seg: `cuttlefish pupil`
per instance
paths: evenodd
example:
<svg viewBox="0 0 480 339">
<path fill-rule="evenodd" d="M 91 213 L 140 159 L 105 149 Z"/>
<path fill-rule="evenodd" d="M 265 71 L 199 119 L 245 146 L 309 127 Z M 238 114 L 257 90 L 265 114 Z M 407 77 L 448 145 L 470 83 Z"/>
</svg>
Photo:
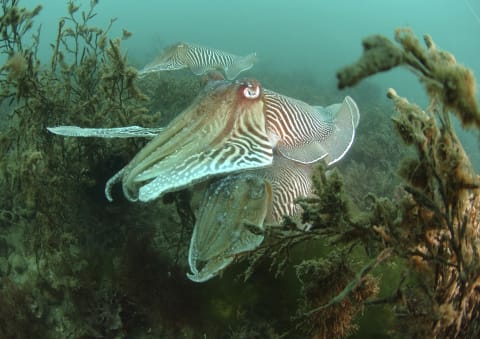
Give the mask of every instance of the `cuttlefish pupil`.
<svg viewBox="0 0 480 339">
<path fill-rule="evenodd" d="M 256 84 L 248 83 L 246 83 L 245 87 L 243 90 L 243 96 L 247 99 L 256 99 L 260 96 L 261 92 L 261 90 L 260 85 Z"/>
</svg>

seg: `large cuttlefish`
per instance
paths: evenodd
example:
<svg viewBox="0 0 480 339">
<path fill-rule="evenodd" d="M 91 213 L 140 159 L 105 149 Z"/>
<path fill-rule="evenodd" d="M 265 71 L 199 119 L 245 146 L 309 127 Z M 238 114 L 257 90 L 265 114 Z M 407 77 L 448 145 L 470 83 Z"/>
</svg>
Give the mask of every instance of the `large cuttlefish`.
<svg viewBox="0 0 480 339">
<path fill-rule="evenodd" d="M 120 137 L 155 136 L 130 162 L 107 182 L 105 191 L 107 198 L 111 201 L 111 186 L 121 180 L 125 197 L 132 201 L 149 201 L 155 199 L 168 192 L 178 190 L 215 176 L 271 166 L 273 162 L 273 154 L 274 150 L 284 157 L 293 161 L 306 164 L 323 159 L 330 165 L 342 158 L 352 144 L 359 115 L 357 106 L 351 97 L 346 97 L 343 103 L 324 107 L 314 107 L 302 102 L 262 88 L 257 80 L 244 80 L 242 81 L 219 81 L 211 82 L 186 110 L 178 116 L 163 130 L 149 129 L 143 130 L 137 126 L 109 129 L 84 129 L 74 126 L 62 126 L 49 128 L 50 132 L 68 136 Z"/>
<path fill-rule="evenodd" d="M 238 56 L 216 49 L 202 46 L 195 44 L 183 42 L 179 42 L 166 48 L 159 57 L 139 71 L 138 75 L 141 77 L 153 72 L 176 70 L 188 68 L 196 75 L 201 75 L 211 71 L 219 70 L 222 71 L 227 79 L 232 80 L 238 76 L 238 74 L 251 68 L 257 59 L 255 52 L 246 56 Z"/>
<path fill-rule="evenodd" d="M 295 216 L 301 212 L 301 208 L 295 202 L 300 197 L 307 197 L 313 195 L 312 170 L 313 164 L 307 154 L 319 146 L 307 143 L 300 149 L 286 147 L 283 154 L 274 149 L 273 165 L 267 167 L 230 175 L 216 180 L 211 184 L 207 190 L 196 221 L 191 239 L 188 258 L 191 273 L 187 274 L 189 279 L 196 282 L 204 282 L 216 276 L 235 260 L 237 256 L 255 249 L 261 244 L 264 239 L 265 223 L 272 225 L 279 224 L 284 216 Z M 334 152 L 337 156 L 329 159 L 328 165 L 338 161 L 349 149 L 342 146 Z M 355 129 L 359 121 L 359 113 L 354 103 L 350 107 Z M 337 135 L 338 142 L 344 145 L 350 139 L 348 135 Z M 329 106 L 332 112 L 342 113 L 340 104 Z M 303 154 L 305 162 L 299 161 Z M 342 134 L 342 130 L 338 129 L 337 133 Z M 293 155 L 294 160 L 288 159 Z"/>
</svg>

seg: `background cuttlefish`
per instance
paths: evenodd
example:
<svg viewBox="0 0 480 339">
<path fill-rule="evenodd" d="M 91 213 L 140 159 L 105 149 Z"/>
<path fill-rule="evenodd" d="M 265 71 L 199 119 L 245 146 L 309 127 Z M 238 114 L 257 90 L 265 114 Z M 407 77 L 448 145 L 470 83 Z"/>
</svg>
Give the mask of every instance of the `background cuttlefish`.
<svg viewBox="0 0 480 339">
<path fill-rule="evenodd" d="M 238 74 L 251 68 L 257 60 L 256 53 L 252 53 L 245 56 L 238 56 L 216 49 L 202 46 L 195 44 L 183 42 L 179 42 L 166 48 L 155 60 L 147 65 L 138 73 L 139 77 L 143 77 L 150 73 L 162 71 L 176 70 L 188 68 L 196 75 L 201 75 L 210 71 L 221 70 L 227 79 L 232 80 L 236 78 Z"/>
<path fill-rule="evenodd" d="M 305 103 L 262 88 L 257 80 L 244 80 L 242 81 L 217 81 L 209 83 L 188 108 L 174 119 L 167 127 L 162 130 L 122 169 L 107 182 L 105 192 L 108 199 L 112 201 L 110 193 L 112 185 L 118 181 L 122 181 L 123 191 L 127 199 L 134 201 L 139 200 L 145 202 L 155 199 L 168 192 L 181 189 L 214 176 L 247 170 L 272 166 L 274 149 L 281 155 L 291 160 L 302 163 L 313 163 L 323 158 L 329 165 L 342 158 L 352 144 L 359 117 L 358 109 L 352 98 L 346 97 L 343 103 L 325 107 L 313 107 Z M 54 133 L 68 136 L 103 137 L 149 137 L 155 134 L 155 129 L 146 129 L 144 134 L 139 126 L 109 129 L 84 129 L 74 126 L 60 126 L 47 129 Z"/>
</svg>

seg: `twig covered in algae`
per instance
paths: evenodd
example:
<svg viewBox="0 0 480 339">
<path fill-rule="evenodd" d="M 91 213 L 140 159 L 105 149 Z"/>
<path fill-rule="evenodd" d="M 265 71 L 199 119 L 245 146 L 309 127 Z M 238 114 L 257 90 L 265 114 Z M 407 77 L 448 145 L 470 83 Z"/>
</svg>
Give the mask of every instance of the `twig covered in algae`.
<svg viewBox="0 0 480 339">
<path fill-rule="evenodd" d="M 406 28 L 396 29 L 395 36 L 396 44 L 382 35 L 370 36 L 363 40 L 363 55 L 357 62 L 341 69 L 337 73 L 338 85 L 340 89 L 354 85 L 363 79 L 371 75 L 388 70 L 401 65 L 406 66 L 416 73 L 424 86 L 428 96 L 439 98 L 444 104 L 446 109 L 453 111 L 465 125 L 475 125 L 480 128 L 480 112 L 475 97 L 476 85 L 473 73 L 465 67 L 457 63 L 453 55 L 445 51 L 437 49 L 430 35 L 424 35 L 425 49 L 411 30 Z"/>
<path fill-rule="evenodd" d="M 406 66 L 418 76 L 430 99 L 428 109 L 423 109 L 398 95 L 395 90 L 389 89 L 387 96 L 394 102 L 397 115 L 392 118 L 394 125 L 405 144 L 414 146 L 417 154 L 415 158 L 404 161 L 400 169 L 400 175 L 404 178 L 406 197 L 398 203 L 401 216 L 382 226 L 382 231 L 397 256 L 408 261 L 408 279 L 413 283 L 402 291 L 403 303 L 397 310 L 402 309 L 399 328 L 408 336 L 455 337 L 477 337 L 480 333 L 480 326 L 475 322 L 480 315 L 480 181 L 455 133 L 451 121 L 450 112 L 454 113 L 464 125 L 480 128 L 480 114 L 475 97 L 475 80 L 470 70 L 458 64 L 450 53 L 437 49 L 430 35 L 424 35 L 425 49 L 410 29 L 397 29 L 394 37 L 399 46 L 382 36 L 370 37 L 364 40 L 364 54 L 357 62 L 342 69 L 337 73 L 339 89 L 353 85 L 368 76 L 401 65 Z"/>
</svg>

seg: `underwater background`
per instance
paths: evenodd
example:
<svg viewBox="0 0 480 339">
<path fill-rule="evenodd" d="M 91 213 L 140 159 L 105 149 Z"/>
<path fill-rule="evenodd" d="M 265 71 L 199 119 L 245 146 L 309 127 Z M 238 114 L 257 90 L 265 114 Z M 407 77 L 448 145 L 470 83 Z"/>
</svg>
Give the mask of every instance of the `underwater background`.
<svg viewBox="0 0 480 339">
<path fill-rule="evenodd" d="M 419 34 L 427 33 L 435 37 L 438 44 L 447 50 L 454 51 L 458 62 L 467 65 L 477 75 L 480 71 L 480 46 L 474 39 L 480 31 L 480 2 L 476 0 L 463 0 L 456 2 L 448 0 L 396 1 L 367 0 L 363 1 L 348 0 L 330 1 L 260 1 L 248 0 L 233 4 L 219 0 L 213 1 L 166 1 L 144 0 L 133 3 L 127 0 L 104 0 L 99 2 L 97 15 L 91 22 L 103 28 L 113 18 L 118 18 L 111 31 L 111 36 L 121 36 L 121 30 L 126 29 L 134 34 L 123 45 L 131 62 L 139 67 L 148 63 L 167 46 L 179 41 L 184 41 L 217 48 L 239 55 L 257 52 L 259 59 L 258 68 L 266 68 L 274 72 L 300 77 L 308 76 L 324 86 L 335 87 L 335 71 L 352 61 L 361 51 L 359 41 L 370 34 L 384 34 L 388 36 L 398 27 L 410 27 Z M 420 103 L 427 101 L 425 95 L 411 74 L 400 69 L 384 74 L 380 74 L 369 80 L 384 90 L 393 87 L 405 95 Z M 37 21 L 42 24 L 42 44 L 39 52 L 40 58 L 48 58 L 50 50 L 48 45 L 56 33 L 57 19 L 65 15 L 65 1 L 40 1 L 44 8 L 39 15 Z M 461 132 L 466 141 L 465 147 L 472 156 L 475 167 L 480 168 L 476 138 L 469 138 Z M 24 6 L 33 7 L 40 2 L 24 1 Z"/>
<path fill-rule="evenodd" d="M 403 135 L 391 120 L 405 107 L 387 98 L 388 87 L 427 111 L 439 102 L 406 67 L 376 74 L 351 88 L 337 90 L 337 71 L 362 56 L 362 39 L 378 33 L 392 40 L 398 27 L 410 27 L 419 37 L 428 33 L 440 49 L 450 52 L 476 75 L 480 74 L 480 4 L 479 0 L 367 1 L 165 1 L 143 0 L 58 1 L 2 0 L 3 8 L 43 6 L 33 17 L 33 28 L 8 45 L 2 36 L 0 61 L 7 66 L 1 68 L 0 144 L 3 155 L 0 166 L 0 338 L 323 338 L 327 337 L 378 338 L 469 336 L 480 334 L 478 284 L 480 261 L 476 255 L 457 273 L 439 273 L 438 263 L 458 248 L 437 234 L 426 248 L 440 257 L 425 257 L 420 265 L 412 248 L 423 248 L 424 235 L 455 223 L 437 221 L 444 217 L 442 203 L 448 198 L 438 193 L 444 182 L 432 184 L 442 174 L 454 179 L 446 167 L 433 171 L 420 160 L 431 154 Z M 146 204 L 126 202 L 118 188 L 111 204 L 104 197 L 104 183 L 142 148 L 143 141 L 64 139 L 47 133 L 46 126 L 69 124 L 85 127 L 142 126 L 164 126 L 193 101 L 205 81 L 187 71 L 164 72 L 150 79 L 137 79 L 131 68 L 140 69 L 168 46 L 179 41 L 192 42 L 241 55 L 256 52 L 260 61 L 240 76 L 257 78 L 264 87 L 315 105 L 328 106 L 350 95 L 357 101 L 361 116 L 354 146 L 329 176 L 319 167 L 315 184 L 320 201 L 304 201 L 303 221 L 314 225 L 311 235 L 295 233 L 287 219 L 282 230 L 293 234 L 284 237 L 274 233 L 267 245 L 230 266 L 223 275 L 200 285 L 186 279 L 188 246 L 194 217 L 204 186 Z M 94 14 L 84 25 L 101 29 L 113 42 L 88 46 L 87 63 L 76 60 L 80 53 L 71 41 L 63 46 L 57 39 L 61 17 L 81 18 L 91 7 Z M 468 156 L 457 161 L 470 170 L 468 157 L 476 174 L 480 169 L 478 125 L 464 128 L 455 115 L 452 123 Z M 463 283 L 465 300 L 443 298 L 438 290 L 450 274 Z M 478 201 L 478 184 L 466 184 L 446 189 L 454 201 Z M 478 242 L 478 215 L 469 219 L 477 231 L 459 233 L 473 242 L 474 253 Z M 80 28 L 67 19 L 73 41 L 85 44 Z M 458 310 L 467 303 L 473 320 L 469 327 Z M 15 70 L 12 56 L 23 55 L 22 64 Z M 457 210 L 473 214 L 464 202 Z M 40 24 L 39 40 L 32 36 Z M 405 225 L 413 225 L 414 232 L 404 230 Z M 436 246 L 448 248 L 442 255 Z M 456 139 L 442 144 L 457 145 Z M 62 58 L 55 46 L 63 48 Z M 81 7 L 73 12 L 72 3 Z"/>
</svg>

